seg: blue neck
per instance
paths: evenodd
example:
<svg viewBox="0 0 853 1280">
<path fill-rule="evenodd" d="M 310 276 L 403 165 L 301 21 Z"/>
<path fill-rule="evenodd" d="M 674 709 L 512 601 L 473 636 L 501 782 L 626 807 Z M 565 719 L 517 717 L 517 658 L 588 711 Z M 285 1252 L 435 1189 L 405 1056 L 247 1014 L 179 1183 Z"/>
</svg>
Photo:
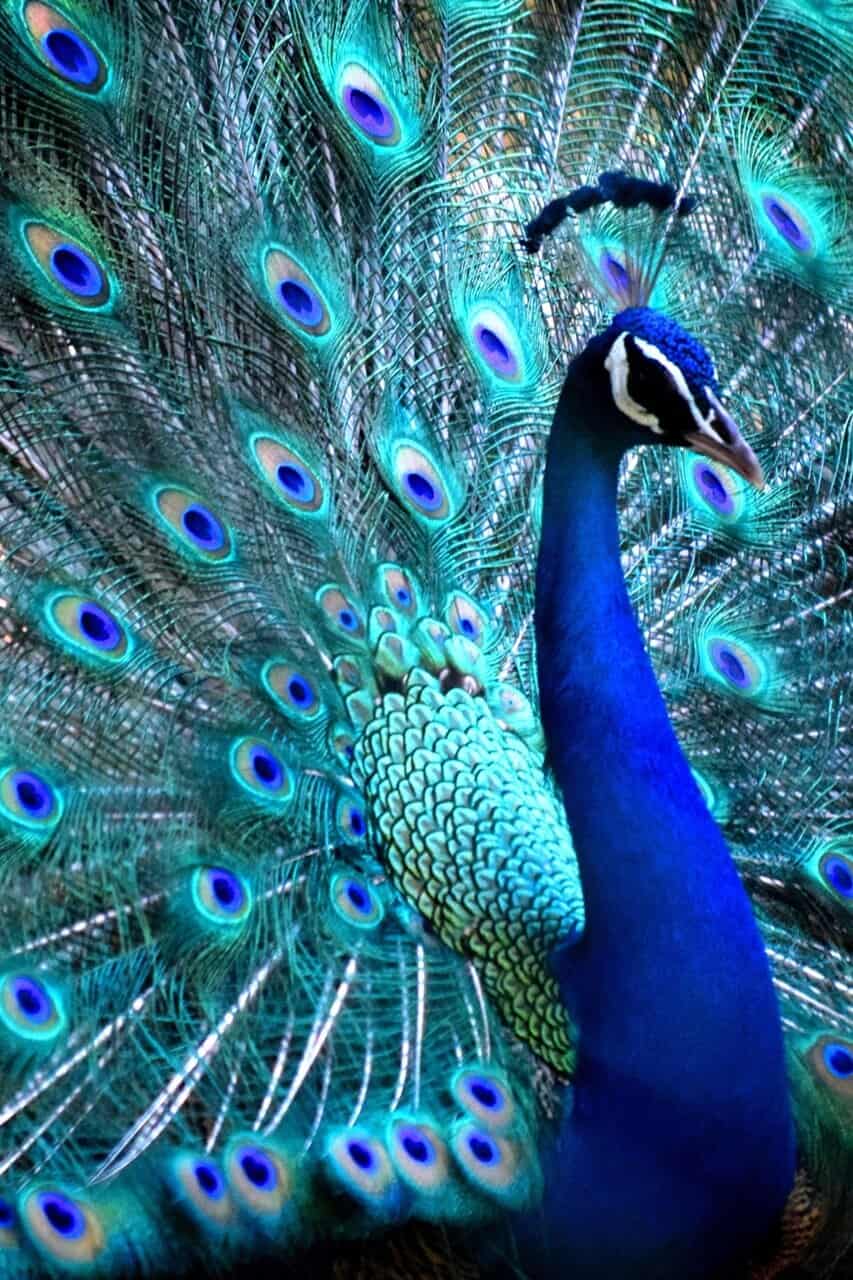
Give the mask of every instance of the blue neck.
<svg viewBox="0 0 853 1280">
<path fill-rule="evenodd" d="M 587 922 L 582 944 L 557 954 L 554 964 L 563 997 L 578 1030 L 579 1047 L 573 1106 L 546 1161 L 545 1223 L 554 1272 L 538 1260 L 533 1275 L 689 1277 L 711 1275 L 762 1237 L 780 1213 L 793 1180 L 794 1154 L 780 1023 L 763 944 L 721 833 L 708 813 L 671 726 L 631 608 L 620 565 L 616 494 L 619 461 L 628 441 L 599 408 L 610 396 L 591 378 L 583 355 L 570 368 L 555 416 L 546 463 L 542 535 L 537 575 L 536 630 L 542 716 L 551 764 L 561 789 L 581 871 Z"/>
</svg>

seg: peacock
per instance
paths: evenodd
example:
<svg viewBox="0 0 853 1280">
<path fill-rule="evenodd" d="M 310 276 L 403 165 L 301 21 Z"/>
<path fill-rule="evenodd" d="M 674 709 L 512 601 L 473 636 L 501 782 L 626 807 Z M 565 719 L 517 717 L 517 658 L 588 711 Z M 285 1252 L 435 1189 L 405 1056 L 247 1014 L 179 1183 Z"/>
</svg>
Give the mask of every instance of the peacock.
<svg viewBox="0 0 853 1280">
<path fill-rule="evenodd" d="M 851 794 L 853 238 L 849 208 L 853 9 L 842 0 L 0 0 L 0 877 L 0 1277 L 248 1274 L 601 1280 L 850 1275 L 853 1231 L 853 798 Z"/>
</svg>

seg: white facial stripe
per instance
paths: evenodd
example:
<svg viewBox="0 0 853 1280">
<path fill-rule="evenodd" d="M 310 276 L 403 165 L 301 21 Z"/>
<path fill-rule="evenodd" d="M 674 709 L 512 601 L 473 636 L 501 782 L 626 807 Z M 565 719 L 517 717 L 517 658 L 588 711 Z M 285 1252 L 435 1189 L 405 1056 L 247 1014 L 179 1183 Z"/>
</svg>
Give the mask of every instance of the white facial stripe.
<svg viewBox="0 0 853 1280">
<path fill-rule="evenodd" d="M 706 416 L 701 415 L 696 404 L 692 393 L 680 368 L 671 361 L 654 345 L 640 338 L 634 338 L 638 347 L 649 359 L 654 360 L 666 368 L 672 378 L 679 393 L 687 405 L 699 432 L 713 435 L 711 424 L 714 409 L 710 409 Z"/>
<path fill-rule="evenodd" d="M 657 434 L 663 433 L 658 417 L 645 409 L 631 398 L 627 388 L 629 368 L 626 339 L 628 335 L 623 331 L 612 345 L 604 363 L 609 373 L 613 398 L 619 410 L 632 420 L 647 427 Z M 659 358 L 661 354 L 649 344 L 642 344 L 651 352 L 656 352 Z"/>
</svg>

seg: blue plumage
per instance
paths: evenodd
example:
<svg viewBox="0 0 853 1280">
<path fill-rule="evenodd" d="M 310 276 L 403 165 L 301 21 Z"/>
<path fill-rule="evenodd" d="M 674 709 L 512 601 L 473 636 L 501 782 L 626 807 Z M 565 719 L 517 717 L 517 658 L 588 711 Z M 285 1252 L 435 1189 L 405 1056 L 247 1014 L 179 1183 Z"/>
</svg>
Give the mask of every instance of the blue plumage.
<svg viewBox="0 0 853 1280">
<path fill-rule="evenodd" d="M 852 1218 L 849 772 L 850 217 L 842 167 L 851 105 L 846 4 L 497 1 L 0 0 L 0 1113 L 0 1277 L 222 1274 L 246 1268 L 404 1276 L 750 1276 L 845 1274 Z"/>
</svg>

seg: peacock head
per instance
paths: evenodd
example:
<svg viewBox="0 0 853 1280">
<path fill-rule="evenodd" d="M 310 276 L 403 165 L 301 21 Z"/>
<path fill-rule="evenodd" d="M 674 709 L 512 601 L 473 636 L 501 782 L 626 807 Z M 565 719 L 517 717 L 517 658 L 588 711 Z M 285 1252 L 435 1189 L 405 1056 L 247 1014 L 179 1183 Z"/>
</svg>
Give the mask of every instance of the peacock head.
<svg viewBox="0 0 853 1280">
<path fill-rule="evenodd" d="M 653 443 L 689 448 L 725 464 L 759 488 L 764 485 L 761 464 L 718 398 L 718 387 L 712 359 L 699 341 L 669 317 L 648 307 L 636 307 L 619 312 L 607 330 L 592 340 L 584 353 L 583 362 L 592 369 L 605 394 L 609 394 L 616 412 L 616 426 L 626 446 Z"/>
</svg>

